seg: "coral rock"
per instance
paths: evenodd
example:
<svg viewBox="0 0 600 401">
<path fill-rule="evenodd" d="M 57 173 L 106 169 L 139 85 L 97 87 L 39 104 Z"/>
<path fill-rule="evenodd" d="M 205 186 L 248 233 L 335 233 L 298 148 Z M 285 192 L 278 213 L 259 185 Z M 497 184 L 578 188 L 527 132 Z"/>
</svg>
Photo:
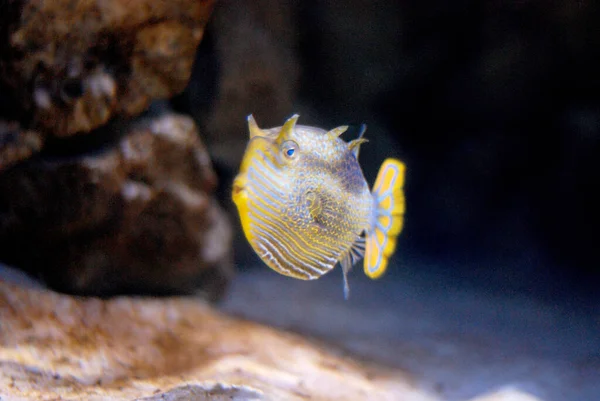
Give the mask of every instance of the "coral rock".
<svg viewBox="0 0 600 401">
<path fill-rule="evenodd" d="M 44 1 L 40 0 L 18 0 L 3 4 L 0 16 L 0 94 L 19 116 L 18 121 L 30 124 L 28 128 L 41 130 L 57 136 L 66 136 L 89 131 L 102 125 L 115 115 L 131 116 L 142 112 L 153 98 L 165 98 L 183 90 L 189 78 L 196 49 L 203 35 L 203 30 L 212 9 L 213 1 L 183 0 L 165 1 L 143 0 L 77 0 Z"/>
<path fill-rule="evenodd" d="M 231 272 L 230 226 L 228 220 L 211 195 L 217 182 L 209 157 L 200 141 L 193 120 L 172 113 L 145 119 L 129 126 L 111 126 L 106 131 L 125 132 L 114 146 L 80 156 L 45 157 L 27 162 L 6 170 L 0 175 L 0 259 L 42 278 L 51 286 L 69 292 L 106 295 L 123 292 L 190 292 L 200 285 L 212 299 L 221 294 Z"/>
<path fill-rule="evenodd" d="M 360 364 L 346 356 L 336 355 L 297 336 L 253 323 L 223 316 L 195 299 L 165 299 L 159 300 L 122 298 L 105 301 L 97 299 L 82 299 L 38 290 L 18 288 L 0 281 L 0 395 L 4 399 L 35 400 L 126 400 L 141 399 L 146 401 L 171 400 L 357 400 L 381 400 L 429 401 L 433 399 L 413 386 L 405 374 L 398 371 Z"/>
</svg>

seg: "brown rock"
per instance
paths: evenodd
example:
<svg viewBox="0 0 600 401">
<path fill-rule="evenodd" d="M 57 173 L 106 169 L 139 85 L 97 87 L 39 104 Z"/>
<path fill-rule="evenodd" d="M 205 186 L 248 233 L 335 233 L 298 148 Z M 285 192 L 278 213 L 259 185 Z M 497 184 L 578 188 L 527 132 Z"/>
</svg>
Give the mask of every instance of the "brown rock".
<svg viewBox="0 0 600 401">
<path fill-rule="evenodd" d="M 213 5 L 213 1 L 183 0 L 166 1 L 143 0 L 86 0 L 70 1 L 19 0 L 4 2 L 0 16 L 0 91 L 19 115 L 19 119 L 30 128 L 61 136 L 89 131 L 102 125 L 115 115 L 132 116 L 144 110 L 153 98 L 165 98 L 183 90 L 189 78 L 196 49 Z"/>
<path fill-rule="evenodd" d="M 200 285 L 214 298 L 221 294 L 231 272 L 229 222 L 211 195 L 217 181 L 208 157 L 191 119 L 173 113 L 140 121 L 131 126 L 111 127 L 113 132 L 126 132 L 114 147 L 77 157 L 47 158 L 26 163 L 0 173 L 0 259 L 42 277 L 49 285 L 64 291 L 107 295 L 122 292 L 190 292 Z"/>
<path fill-rule="evenodd" d="M 337 355 L 296 336 L 253 323 L 223 316 L 195 299 L 166 299 L 160 300 L 123 298 L 106 301 L 95 299 L 81 299 L 44 291 L 18 288 L 0 281 L 0 394 L 3 399 L 34 400 L 125 400 L 140 399 L 148 401 L 169 400 L 368 400 L 387 400 L 424 401 L 434 399 L 414 387 L 404 373 L 362 364 L 349 358 Z"/>
</svg>

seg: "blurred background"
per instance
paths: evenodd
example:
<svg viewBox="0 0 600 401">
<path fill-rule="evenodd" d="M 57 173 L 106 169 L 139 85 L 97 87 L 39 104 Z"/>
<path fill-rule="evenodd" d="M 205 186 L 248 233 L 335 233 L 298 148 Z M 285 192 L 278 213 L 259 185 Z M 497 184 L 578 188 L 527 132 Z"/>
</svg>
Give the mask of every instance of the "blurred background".
<svg viewBox="0 0 600 401">
<path fill-rule="evenodd" d="M 372 1 L 281 1 L 220 2 L 200 47 L 192 80 L 185 93 L 174 101 L 178 108 L 195 116 L 204 133 L 220 178 L 219 198 L 238 224 L 228 194 L 247 138 L 244 116 L 253 113 L 261 127 L 279 126 L 293 111 L 301 114 L 300 123 L 328 128 L 350 123 L 355 128 L 344 136 L 351 139 L 362 122 L 368 124 L 368 142 L 361 150 L 360 161 L 370 184 L 385 157 L 398 157 L 407 164 L 405 227 L 389 273 L 377 283 L 368 283 L 359 268 L 350 278 L 351 300 L 345 304 L 341 299 L 341 274 L 335 271 L 310 286 L 269 273 L 252 252 L 237 225 L 234 236 L 236 265 L 241 272 L 223 306 L 228 311 L 340 344 L 355 353 L 407 369 L 429 387 L 451 399 L 463 399 L 512 383 L 546 400 L 591 400 L 597 397 L 600 368 L 597 350 L 600 342 L 598 225 L 600 221 L 600 170 L 596 165 L 600 152 L 600 6 L 590 1 L 539 2 L 533 1 Z"/>
<path fill-rule="evenodd" d="M 525 289 L 543 283 L 557 290 L 570 285 L 594 294 L 600 277 L 596 230 L 600 222 L 597 157 L 600 144 L 600 35 L 596 32 L 600 14 L 599 6 L 591 1 L 537 2 L 533 1 L 375 2 L 354 0 L 340 4 L 328 1 L 219 3 L 200 47 L 192 80 L 185 93 L 175 101 L 184 110 L 194 115 L 205 133 L 213 161 L 221 175 L 221 201 L 229 208 L 229 187 L 243 151 L 247 134 L 243 117 L 253 112 L 261 126 L 280 125 L 293 111 L 301 113 L 301 123 L 329 128 L 344 124 L 367 124 L 369 141 L 360 156 L 368 181 L 372 183 L 381 161 L 388 156 L 400 157 L 408 165 L 406 225 L 400 241 L 399 258 L 411 257 L 466 267 L 462 274 L 500 280 Z"/>
<path fill-rule="evenodd" d="M 216 3 L 197 48 L 190 44 L 191 76 L 180 89 L 147 96 L 167 98 L 129 112 L 126 105 L 106 125 L 78 139 L 55 134 L 65 127 L 43 127 L 48 137 L 40 153 L 3 171 L 0 177 L 0 257 L 4 263 L 21 268 L 59 291 L 106 296 L 125 293 L 176 294 L 205 290 L 225 311 L 314 337 L 369 359 L 408 370 L 424 386 L 450 400 L 461 400 L 512 384 L 545 400 L 595 400 L 600 392 L 600 254 L 597 250 L 600 196 L 600 31 L 600 4 L 589 0 L 556 1 L 344 1 L 221 0 Z M 278 126 L 293 113 L 300 113 L 299 123 L 327 128 L 351 124 L 344 138 L 351 139 L 366 122 L 368 143 L 361 148 L 360 161 L 370 185 L 385 157 L 399 157 L 407 166 L 405 226 L 387 275 L 372 283 L 358 269 L 350 276 L 351 300 L 343 302 L 341 272 L 336 270 L 316 282 L 301 282 L 276 275 L 261 263 L 244 239 L 229 193 L 248 139 L 246 116 L 252 113 L 261 127 Z M 31 84 L 38 105 L 51 101 L 55 85 L 63 106 L 108 79 L 74 72 L 54 75 L 58 85 Z M 90 54 L 117 64 L 132 52 L 108 35 Z M 0 119 L 17 116 L 8 78 L 0 86 Z M 123 89 L 133 66 L 106 69 L 115 79 L 118 94 L 135 97 L 141 89 Z M 127 119 L 143 111 L 144 120 L 174 112 L 192 117 L 195 126 L 179 117 L 168 117 L 160 124 L 136 126 Z M 38 119 L 28 120 L 26 106 L 17 119 L 22 128 L 38 129 Z M 2 144 L 11 143 L 19 128 L 0 126 Z M 153 150 L 132 162 L 127 156 L 146 148 Z M 191 149 L 161 142 L 169 135 Z M 142 73 L 157 70 L 139 69 L 140 87 L 150 86 Z M 38 252 L 28 252 L 33 241 Z"/>
</svg>

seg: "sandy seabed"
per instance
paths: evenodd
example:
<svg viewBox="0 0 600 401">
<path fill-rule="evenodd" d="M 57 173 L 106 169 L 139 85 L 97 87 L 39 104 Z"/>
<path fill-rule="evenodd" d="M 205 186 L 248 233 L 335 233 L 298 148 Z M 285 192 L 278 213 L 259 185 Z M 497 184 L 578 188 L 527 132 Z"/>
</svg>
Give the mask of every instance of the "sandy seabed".
<svg viewBox="0 0 600 401">
<path fill-rule="evenodd" d="M 317 281 L 305 282 L 281 276 L 262 267 L 241 270 L 222 307 L 226 311 L 268 324 L 309 335 L 369 359 L 408 371 L 423 388 L 438 394 L 442 400 L 456 401 L 480 397 L 509 388 L 516 392 L 530 395 L 544 401 L 597 401 L 600 397 L 600 306 L 596 300 L 576 300 L 577 293 L 548 294 L 545 289 L 513 290 L 497 280 L 491 284 L 481 280 L 464 280 L 439 268 L 419 268 L 416 264 L 402 267 L 392 266 L 391 272 L 378 281 L 369 281 L 358 268 L 350 276 L 351 296 L 348 302 L 343 300 L 341 272 L 336 269 Z"/>
</svg>

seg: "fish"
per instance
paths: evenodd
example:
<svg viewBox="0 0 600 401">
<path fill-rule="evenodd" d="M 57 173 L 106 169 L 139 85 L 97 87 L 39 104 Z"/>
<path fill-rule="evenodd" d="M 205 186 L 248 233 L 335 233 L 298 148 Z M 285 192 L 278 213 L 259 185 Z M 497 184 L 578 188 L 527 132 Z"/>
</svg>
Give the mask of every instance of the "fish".
<svg viewBox="0 0 600 401">
<path fill-rule="evenodd" d="M 342 267 L 344 298 L 349 298 L 348 271 L 363 258 L 364 273 L 373 280 L 381 277 L 386 270 L 404 223 L 405 206 L 404 185 L 406 167 L 399 159 L 386 158 L 381 166 L 371 191 L 358 162 L 360 147 L 368 140 L 363 137 L 367 125 L 363 125 L 357 138 L 347 142 L 340 137 L 349 127 L 341 126 L 330 130 L 297 124 L 299 115 L 295 114 L 278 127 L 260 129 L 252 114 L 247 117 L 249 138 L 239 169 L 232 186 L 232 199 L 238 211 L 243 232 L 254 251 L 267 266 L 280 274 L 303 280 L 317 279 L 330 271 L 338 264 Z"/>
</svg>

